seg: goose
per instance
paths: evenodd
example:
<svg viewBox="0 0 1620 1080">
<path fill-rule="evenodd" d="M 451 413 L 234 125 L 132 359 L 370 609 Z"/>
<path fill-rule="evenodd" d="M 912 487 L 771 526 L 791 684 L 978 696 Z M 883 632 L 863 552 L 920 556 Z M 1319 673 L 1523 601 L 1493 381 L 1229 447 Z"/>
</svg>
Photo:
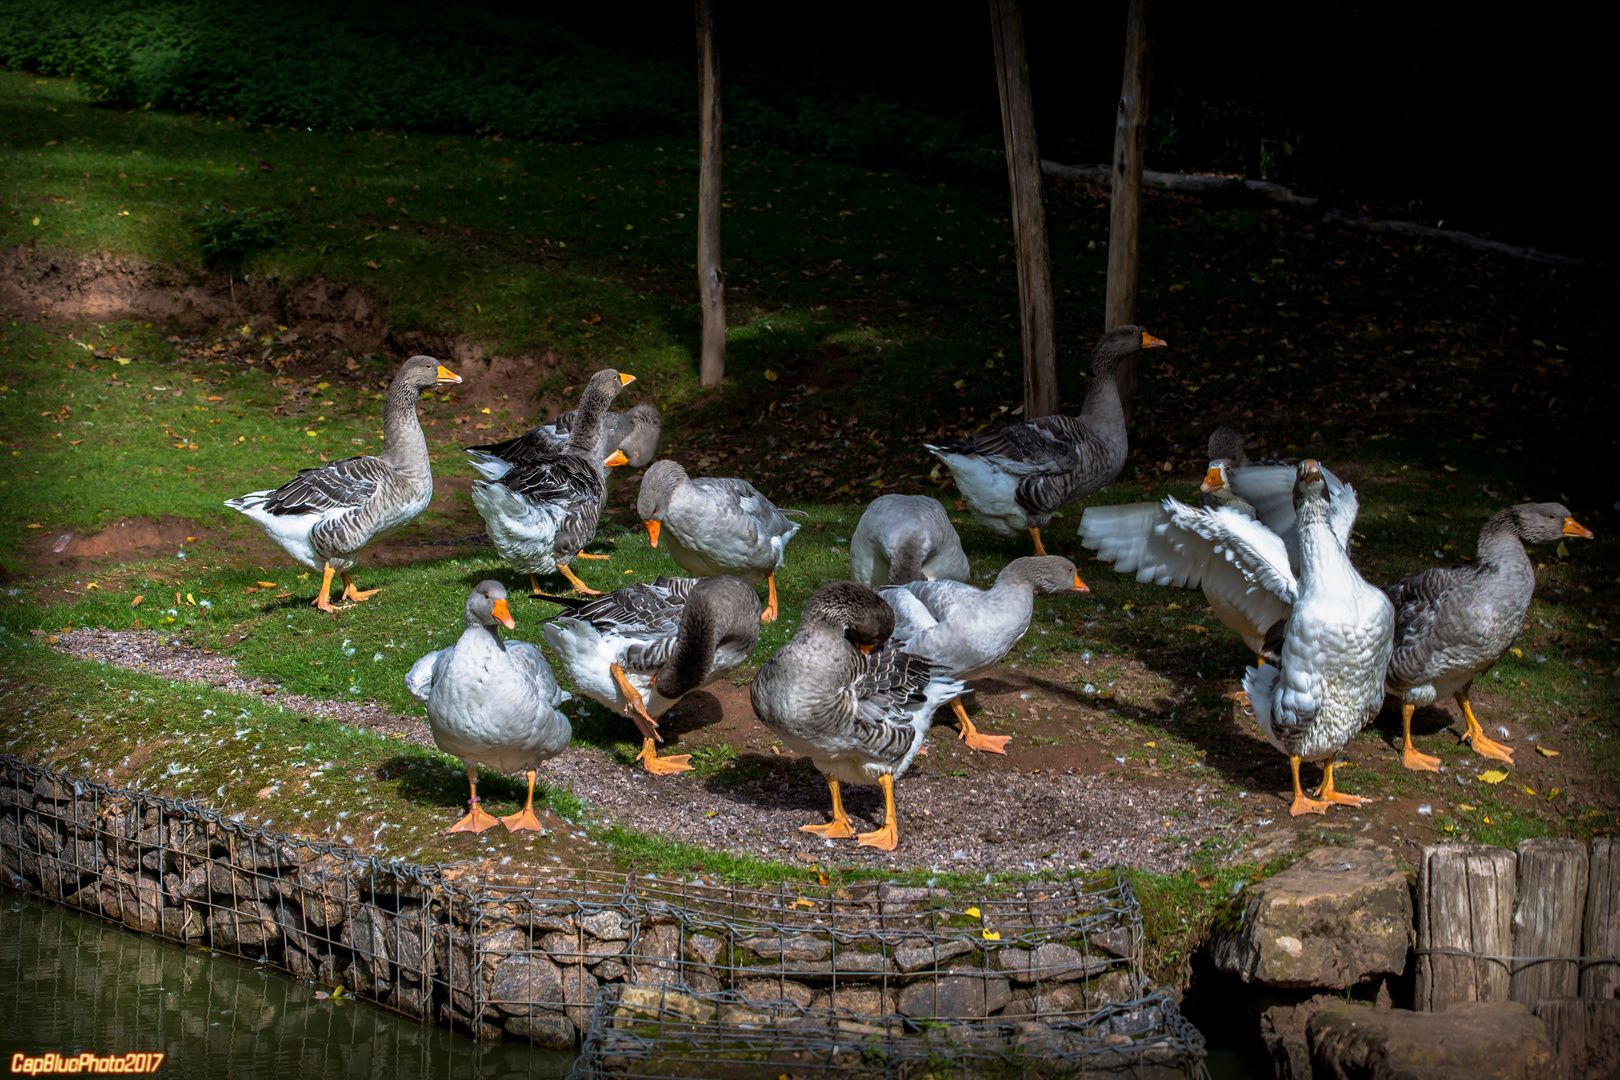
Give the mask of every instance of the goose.
<svg viewBox="0 0 1620 1080">
<path fill-rule="evenodd" d="M 655 458 L 661 436 L 662 422 L 657 407 L 642 403 L 622 413 L 609 412 L 604 416 L 602 448 L 605 456 L 616 450 L 624 452 L 631 470 L 638 469 Z M 471 452 L 517 465 L 563 453 L 580 414 L 577 409 L 560 414 L 545 425 L 538 425 L 521 435 L 504 441 L 466 448 Z"/>
<path fill-rule="evenodd" d="M 872 589 L 854 582 L 834 582 L 819 588 L 805 605 L 797 634 L 759 670 L 751 685 L 751 703 L 760 721 L 795 752 L 807 755 L 826 778 L 831 795 L 832 821 L 802 826 L 800 830 L 830 839 L 855 836 L 859 844 L 893 852 L 899 841 L 893 780 L 904 773 L 922 747 L 932 716 L 939 706 L 962 693 L 965 687 L 932 660 L 909 652 L 891 639 L 895 614 Z M 840 783 L 881 786 L 887 815 L 883 827 L 856 837 L 841 801 Z"/>
<path fill-rule="evenodd" d="M 430 356 L 416 355 L 403 364 L 390 386 L 384 411 L 383 452 L 378 456 L 362 455 L 333 461 L 316 468 L 300 470 L 295 478 L 277 489 L 256 491 L 224 502 L 245 515 L 299 562 L 313 570 L 324 570 L 322 585 L 312 605 L 329 614 L 339 610 L 328 599 L 334 574 L 340 574 L 344 586 L 340 600 L 362 602 L 380 590 L 358 590 L 349 573 L 366 544 L 407 524 L 427 507 L 433 495 L 431 468 L 425 438 L 416 415 L 416 403 L 423 391 L 441 383 L 459 383 L 463 380 Z"/>
<path fill-rule="evenodd" d="M 893 494 L 880 496 L 867 506 L 850 539 L 851 579 L 874 588 L 923 580 L 967 581 L 971 570 L 958 536 L 940 502 L 928 496 Z"/>
<path fill-rule="evenodd" d="M 1011 537 L 1027 529 L 1038 557 L 1046 554 L 1040 533 L 1058 509 L 1105 486 L 1119 474 L 1128 453 L 1127 431 L 1114 374 L 1121 361 L 1142 349 L 1164 347 L 1167 343 L 1136 326 L 1120 325 L 1105 333 L 1094 346 L 1085 401 L 1079 417 L 1055 415 L 1005 427 L 957 444 L 924 447 L 950 467 L 953 478 L 974 518 L 997 534 Z"/>
<path fill-rule="evenodd" d="M 1386 689 L 1402 703 L 1403 764 L 1407 769 L 1437 771 L 1440 759 L 1417 752 L 1412 742 L 1411 723 L 1414 710 L 1448 694 L 1454 697 L 1466 720 L 1465 739 L 1480 755 L 1512 764 L 1514 751 L 1487 738 L 1470 705 L 1469 692 L 1473 679 L 1491 668 L 1513 642 L 1524 623 L 1535 587 L 1534 567 L 1524 547 L 1525 543 L 1552 543 L 1567 537 L 1592 538 L 1594 534 L 1576 521 L 1565 506 L 1557 503 L 1528 503 L 1506 508 L 1493 515 L 1480 531 L 1474 565 L 1430 569 L 1386 587 L 1395 609 L 1394 645 L 1386 676 Z"/>
<path fill-rule="evenodd" d="M 502 638 L 497 625 L 515 628 L 502 583 L 487 579 L 474 587 L 465 606 L 465 630 L 455 645 L 421 656 L 405 677 L 409 692 L 424 703 L 433 738 L 440 749 L 463 760 L 470 788 L 469 813 L 445 832 L 480 832 L 500 822 L 513 832 L 542 830 L 532 806 L 538 765 L 565 750 L 573 734 L 567 718 L 556 708 L 571 697 L 561 690 L 541 651 L 533 644 Z M 476 785 L 480 764 L 501 773 L 527 771 L 528 795 L 523 811 L 498 819 L 482 811 Z"/>
<path fill-rule="evenodd" d="M 533 593 L 542 594 L 536 574 L 558 571 L 583 595 L 602 595 L 579 579 L 569 565 L 577 558 L 608 558 L 583 554 L 583 547 L 594 537 L 604 499 L 604 468 L 625 463 L 625 455 L 617 450 L 604 461 L 602 417 L 617 393 L 635 377 L 608 368 L 593 375 L 582 397 L 578 419 L 571 430 L 567 450 L 554 456 L 537 456 L 518 466 L 476 451 L 473 461 L 485 478 L 472 483 L 471 497 L 484 521 L 492 545 L 516 570 L 529 574 Z"/>
<path fill-rule="evenodd" d="M 1071 561 L 1059 556 L 1016 558 L 1001 571 L 991 589 L 982 590 L 958 581 L 917 581 L 877 590 L 895 613 L 895 637 L 906 651 L 928 657 L 945 668 L 951 677 L 965 681 L 984 674 L 1006 657 L 1028 630 L 1033 615 L 1035 594 L 1076 593 L 1089 591 Z M 950 701 L 961 726 L 960 737 L 970 749 L 1003 754 L 1011 736 L 986 736 L 976 730 L 958 696 Z"/>
<path fill-rule="evenodd" d="M 1392 642 L 1395 610 L 1383 591 L 1367 583 L 1356 571 L 1335 531 L 1333 503 L 1339 501 L 1318 462 L 1307 459 L 1296 466 L 1295 505 L 1301 571 L 1293 573 L 1279 537 L 1232 510 L 1201 511 L 1211 530 L 1221 532 L 1222 552 L 1255 580 L 1289 602 L 1289 617 L 1274 627 L 1270 637 L 1277 663 L 1246 668 L 1244 688 L 1260 730 L 1271 744 L 1289 757 L 1294 793 L 1290 814 L 1324 813 L 1332 802 L 1358 806 L 1369 800 L 1335 790 L 1333 776 L 1334 756 L 1380 711 Z M 1323 781 L 1315 799 L 1305 797 L 1299 777 L 1301 760 L 1325 760 Z"/>
<path fill-rule="evenodd" d="M 1200 491 L 1201 508 L 1190 507 L 1171 496 L 1158 503 L 1139 503 L 1086 508 L 1080 524 L 1080 545 L 1096 550 L 1099 561 L 1110 562 L 1119 573 L 1134 572 L 1138 582 L 1185 588 L 1201 588 L 1215 616 L 1238 635 L 1263 665 L 1268 631 L 1289 613 L 1291 601 L 1280 591 L 1240 569 L 1223 540 L 1228 529 L 1242 529 L 1250 544 L 1281 559 L 1293 573 L 1298 573 L 1297 529 L 1291 504 L 1285 516 L 1274 508 L 1272 517 L 1295 542 L 1294 548 L 1260 521 L 1255 507 L 1233 491 L 1229 467 L 1243 467 L 1241 436 L 1230 429 L 1220 429 L 1210 438 L 1211 463 Z M 1332 532 L 1346 551 L 1359 506 L 1353 489 L 1321 470 L 1334 496 L 1329 512 Z M 1264 466 L 1291 473 L 1293 466 Z M 1227 436 L 1236 438 L 1235 455 Z M 1230 523 L 1236 518 L 1247 523 L 1247 527 Z"/>
<path fill-rule="evenodd" d="M 688 573 L 701 577 L 731 574 L 751 585 L 766 580 L 769 600 L 760 617 L 762 622 L 773 622 L 780 613 L 775 581 L 787 545 L 801 527 L 784 516 L 789 513 L 804 516 L 802 511 L 782 511 L 745 480 L 733 478 L 690 478 L 682 466 L 669 458 L 655 462 L 642 477 L 637 506 L 653 549 L 663 540 L 674 562 Z"/>
<path fill-rule="evenodd" d="M 658 718 L 685 695 L 727 675 L 744 663 L 754 651 L 760 632 L 760 602 L 752 587 L 735 577 L 726 575 L 707 578 L 660 578 L 652 584 L 636 584 L 591 601 L 546 596 L 571 610 L 548 623 L 542 631 L 577 691 L 634 720 L 643 737 L 643 748 L 637 758 L 650 773 L 662 775 L 690 770 L 689 755 L 657 756 Z"/>
</svg>

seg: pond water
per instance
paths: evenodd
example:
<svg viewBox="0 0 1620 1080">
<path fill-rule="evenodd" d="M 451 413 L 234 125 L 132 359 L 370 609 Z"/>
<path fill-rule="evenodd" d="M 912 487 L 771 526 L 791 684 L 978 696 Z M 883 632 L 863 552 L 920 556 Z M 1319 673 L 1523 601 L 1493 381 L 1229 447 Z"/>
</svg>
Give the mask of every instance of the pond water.
<svg viewBox="0 0 1620 1080">
<path fill-rule="evenodd" d="M 155 1075 L 166 1078 L 317 1078 L 384 1077 L 411 1080 L 561 1080 L 572 1066 L 573 1052 L 543 1050 L 515 1042 L 486 1043 L 414 1021 L 367 1003 L 316 999 L 317 986 L 249 962 L 149 938 L 92 917 L 0 890 L 0 1069 L 10 1072 L 14 1055 L 165 1053 Z"/>
</svg>

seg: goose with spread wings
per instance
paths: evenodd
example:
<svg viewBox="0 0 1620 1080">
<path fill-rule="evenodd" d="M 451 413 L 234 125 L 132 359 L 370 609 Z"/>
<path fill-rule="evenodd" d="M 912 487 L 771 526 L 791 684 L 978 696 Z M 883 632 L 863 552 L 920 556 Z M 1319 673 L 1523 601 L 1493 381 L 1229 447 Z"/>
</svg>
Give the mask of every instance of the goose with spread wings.
<svg viewBox="0 0 1620 1080">
<path fill-rule="evenodd" d="M 1479 535 L 1475 561 L 1472 565 L 1430 569 L 1389 586 L 1386 591 L 1396 610 L 1393 648 L 1385 686 L 1402 704 L 1404 766 L 1412 770 L 1438 771 L 1440 759 L 1416 751 L 1410 725 L 1415 709 L 1450 694 L 1462 710 L 1467 728 L 1464 738 L 1481 755 L 1512 764 L 1514 751 L 1488 738 L 1470 706 L 1469 692 L 1474 679 L 1492 667 L 1519 634 L 1534 594 L 1535 570 L 1523 545 L 1594 536 L 1559 503 L 1525 503 L 1501 510 L 1486 522 Z"/>
<path fill-rule="evenodd" d="M 399 529 L 420 514 L 431 501 L 433 491 L 430 459 L 415 408 L 422 391 L 442 383 L 461 383 L 461 378 L 429 356 L 417 355 L 403 364 L 390 386 L 384 411 L 383 452 L 376 456 L 364 455 L 333 461 L 318 468 L 300 470 L 295 478 L 278 489 L 257 491 L 226 501 L 226 505 L 243 513 L 295 559 L 312 570 L 323 571 L 323 583 L 312 605 L 331 614 L 338 610 L 329 599 L 333 576 L 340 573 L 344 588 L 340 599 L 359 603 L 378 590 L 360 591 L 349 576 L 361 550 L 374 539 Z"/>
<path fill-rule="evenodd" d="M 1236 453 L 1242 453 L 1241 437 L 1229 429 L 1219 429 L 1210 439 L 1211 463 L 1200 491 L 1201 508 L 1191 507 L 1170 496 L 1161 502 L 1088 507 L 1081 518 L 1080 537 L 1082 546 L 1096 550 L 1099 561 L 1111 562 L 1117 572 L 1134 573 L 1139 582 L 1185 588 L 1201 588 L 1214 614 L 1259 657 L 1265 653 L 1267 631 L 1288 616 L 1290 601 L 1239 568 L 1224 535 L 1245 536 L 1250 544 L 1298 574 L 1298 529 L 1290 497 L 1285 514 L 1268 496 L 1273 474 L 1293 474 L 1293 466 L 1244 466 L 1233 460 L 1230 436 L 1237 436 Z M 1359 506 L 1353 489 L 1322 467 L 1320 471 L 1332 497 L 1329 513 L 1331 531 L 1347 551 Z M 1282 536 L 1261 519 L 1255 506 L 1237 494 L 1229 480 L 1235 465 L 1251 475 L 1256 467 L 1268 470 L 1260 497 L 1267 503 L 1271 524 L 1282 530 Z"/>
<path fill-rule="evenodd" d="M 588 595 L 602 595 L 585 584 L 569 566 L 577 558 L 607 558 L 585 554 L 583 548 L 595 535 L 604 499 L 605 468 L 625 463 L 625 456 L 618 450 L 604 460 L 602 418 L 617 393 L 635 377 L 608 368 L 593 375 L 582 398 L 578 420 L 570 434 L 567 449 L 555 455 L 538 455 L 519 465 L 477 450 L 471 453 L 474 467 L 485 477 L 473 483 L 471 497 L 483 519 L 492 545 L 513 568 L 529 575 L 534 594 L 542 594 L 537 575 L 560 572 L 578 592 Z"/>
<path fill-rule="evenodd" d="M 1085 400 L 1079 417 L 1052 415 L 988 432 L 958 444 L 924 446 L 950 468 L 953 479 L 974 519 L 1000 535 L 1013 536 L 1027 530 L 1038 557 L 1046 554 L 1040 534 L 1057 510 L 1105 486 L 1121 472 L 1128 450 L 1125 418 L 1114 374 L 1122 361 L 1141 350 L 1168 344 L 1136 326 L 1123 325 L 1106 332 L 1094 346 Z"/>
<path fill-rule="evenodd" d="M 545 625 L 543 633 L 578 692 L 635 721 L 644 741 L 639 759 L 648 772 L 660 775 L 690 770 L 689 755 L 657 756 L 658 719 L 685 695 L 729 674 L 744 663 L 754 651 L 760 632 L 760 602 L 753 588 L 734 576 L 724 575 L 698 579 L 661 577 L 651 584 L 636 584 L 591 601 L 546 597 L 570 610 Z"/>
<path fill-rule="evenodd" d="M 872 589 L 854 582 L 835 582 L 818 589 L 804 607 L 798 633 L 756 673 L 749 692 L 756 715 L 789 749 L 807 756 L 826 777 L 831 795 L 832 822 L 802 826 L 801 830 L 827 838 L 857 837 L 858 844 L 892 852 L 898 844 L 898 822 L 893 781 L 905 772 L 922 747 L 935 710 L 964 690 L 962 683 L 931 659 L 911 653 L 891 639 L 895 614 Z M 882 828 L 856 836 L 841 801 L 840 783 L 881 786 L 887 814 Z"/>
<path fill-rule="evenodd" d="M 1354 568 L 1335 528 L 1334 504 L 1345 500 L 1346 494 L 1335 495 L 1318 462 L 1306 459 L 1297 466 L 1294 496 L 1300 571 L 1294 573 L 1282 538 L 1231 509 L 1191 511 L 1187 525 L 1218 545 L 1217 556 L 1237 567 L 1251 582 L 1289 605 L 1287 619 L 1273 626 L 1265 644 L 1277 662 L 1247 669 L 1243 685 L 1261 732 L 1271 744 L 1289 757 L 1294 791 L 1290 814 L 1323 813 L 1332 802 L 1360 805 L 1365 799 L 1336 791 L 1333 776 L 1334 757 L 1380 710 L 1391 649 L 1395 610 L 1382 591 L 1367 583 Z M 1323 782 L 1315 798 L 1306 798 L 1298 775 L 1301 760 L 1325 760 Z"/>
</svg>

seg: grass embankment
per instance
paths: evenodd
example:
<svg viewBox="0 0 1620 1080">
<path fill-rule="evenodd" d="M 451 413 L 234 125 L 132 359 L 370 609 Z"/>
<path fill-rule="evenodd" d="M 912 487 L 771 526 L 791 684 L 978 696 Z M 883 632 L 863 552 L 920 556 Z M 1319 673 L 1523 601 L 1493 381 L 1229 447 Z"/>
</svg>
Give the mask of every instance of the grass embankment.
<svg viewBox="0 0 1620 1080">
<path fill-rule="evenodd" d="M 14 311 L 3 335 L 0 553 L 12 582 L 0 610 L 7 642 L 6 750 L 27 758 L 195 798 L 410 858 L 447 858 L 523 847 L 504 837 L 445 844 L 435 833 L 463 792 L 450 760 L 232 697 L 55 657 L 20 636 L 72 626 L 155 627 L 234 654 L 244 668 L 306 695 L 367 697 L 408 709 L 400 677 L 416 655 L 452 640 L 468 586 L 487 575 L 515 580 L 486 552 L 361 572 L 383 594 L 332 622 L 305 606 L 316 582 L 282 556 L 259 556 L 253 529 L 219 505 L 224 497 L 276 483 L 317 459 L 377 448 L 380 387 L 401 357 L 286 336 L 271 313 L 225 305 L 231 289 L 269 299 L 316 278 L 361 288 L 394 334 L 476 342 L 487 356 L 541 356 L 530 396 L 478 398 L 476 360 L 464 387 L 423 406 L 440 477 L 469 477 L 456 447 L 524 426 L 531 401 L 564 402 L 588 371 L 610 363 L 638 376 L 622 401 L 655 400 L 667 415 L 666 451 L 700 474 L 747 476 L 779 502 L 810 511 L 783 578 L 784 619 L 764 633 L 756 663 L 784 641 L 813 587 L 847 571 L 847 534 L 870 495 L 935 489 L 919 444 L 1003 422 L 1020 401 L 1015 281 L 1003 191 L 869 171 L 760 146 L 729 151 L 725 247 L 732 323 L 726 387 L 705 393 L 695 383 L 697 312 L 691 296 L 696 150 L 674 140 L 565 145 L 466 137 L 295 131 L 204 117 L 90 108 L 73 84 L 0 72 L 7 204 L 0 233 L 20 276 L 49 292 L 49 266 L 109 255 L 132 275 L 167 267 L 234 316 L 208 331 L 138 319 L 33 321 Z M 1174 345 L 1144 365 L 1130 465 L 1099 502 L 1189 495 L 1202 472 L 1204 438 L 1217 423 L 1236 423 L 1268 452 L 1320 456 L 1360 489 L 1357 560 L 1374 581 L 1468 557 L 1484 517 L 1521 497 L 1563 498 L 1600 539 L 1536 553 L 1541 594 L 1519 645 L 1479 688 L 1564 757 L 1535 762 L 1554 782 L 1479 784 L 1476 758 L 1443 736 L 1423 742 L 1470 785 L 1435 813 L 1440 833 L 1492 842 L 1611 826 L 1616 778 L 1611 487 L 1593 463 L 1612 460 L 1616 429 L 1599 421 L 1615 377 L 1603 361 L 1594 279 L 1330 232 L 1276 216 L 1155 198 L 1144 234 L 1143 323 Z M 1196 778 L 1232 805 L 1249 785 L 1275 786 L 1275 753 L 1231 723 L 1228 692 L 1248 656 L 1192 595 L 1138 585 L 1091 564 L 1091 597 L 1043 602 L 1017 661 L 1037 665 L 1087 650 L 1105 659 L 1143 658 L 1162 677 L 1198 675 L 1196 692 L 1172 703 L 1099 683 L 1097 736 L 1131 744 L 1123 768 Z M 1083 191 L 1058 188 L 1049 203 L 1066 403 L 1083 393 L 1083 352 L 1100 322 L 1107 208 Z M 166 557 L 61 577 L 35 538 L 93 531 L 132 516 L 191 521 L 207 535 Z M 803 869 L 692 850 L 598 823 L 582 830 L 604 856 L 656 870 L 702 863 L 749 881 L 807 877 Z M 207 207 L 273 210 L 284 221 L 271 246 L 226 271 L 204 268 L 198 232 Z M 1215 845 L 1187 875 L 1139 881 L 1175 935 L 1249 868 L 1215 869 L 1226 851 Z M 621 491 L 602 533 L 615 558 L 581 570 L 590 580 L 644 580 L 671 567 L 634 527 Z M 1434 780 L 1381 766 L 1353 777 L 1364 795 L 1449 794 Z M 962 524 L 976 573 L 989 573 L 1026 548 Z M 589 707 L 577 725 L 580 739 L 627 757 L 624 725 Z M 430 540 L 467 521 L 466 508 L 445 494 L 407 535 Z M 1077 507 L 1047 534 L 1052 549 L 1072 553 Z M 587 811 L 565 791 L 547 794 L 553 809 L 578 822 Z M 518 613 L 523 634 L 538 641 L 539 607 Z M 518 788 L 493 781 L 488 791 L 509 810 Z"/>
</svg>

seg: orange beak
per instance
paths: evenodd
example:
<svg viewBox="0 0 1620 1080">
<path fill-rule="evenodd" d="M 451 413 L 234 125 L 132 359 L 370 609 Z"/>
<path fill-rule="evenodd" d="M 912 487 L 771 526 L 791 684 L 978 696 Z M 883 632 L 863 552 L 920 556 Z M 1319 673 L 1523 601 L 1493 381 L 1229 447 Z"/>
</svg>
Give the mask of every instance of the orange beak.
<svg viewBox="0 0 1620 1080">
<path fill-rule="evenodd" d="M 636 377 L 628 373 L 619 373 L 619 377 L 622 386 L 634 381 Z"/>
<path fill-rule="evenodd" d="M 1169 344 L 1162 339 L 1153 336 L 1145 331 L 1143 331 L 1142 336 L 1141 348 L 1165 347 Z"/>
<path fill-rule="evenodd" d="M 1591 539 L 1595 536 L 1591 531 L 1582 526 L 1572 517 L 1566 517 L 1562 531 L 1563 535 Z"/>
<path fill-rule="evenodd" d="M 650 546 L 655 549 L 658 547 L 658 539 L 661 523 L 655 520 L 649 520 L 644 522 L 650 541 Z"/>
<path fill-rule="evenodd" d="M 857 648 L 861 650 L 864 654 L 870 654 L 876 646 L 869 644 L 858 644 Z"/>
<path fill-rule="evenodd" d="M 604 461 L 604 467 L 612 467 L 627 464 L 629 461 L 628 457 L 620 450 L 615 450 L 612 455 Z"/>
<path fill-rule="evenodd" d="M 1205 492 L 1219 490 L 1225 486 L 1222 478 L 1220 469 L 1216 468 L 1209 468 L 1206 473 L 1206 476 L 1201 486 L 1201 490 Z"/>
<path fill-rule="evenodd" d="M 1081 579 L 1077 572 L 1074 579 L 1073 591 L 1080 592 L 1090 592 L 1089 588 Z"/>
<path fill-rule="evenodd" d="M 494 601 L 492 612 L 497 621 L 510 629 L 515 629 L 515 622 L 510 613 L 506 599 L 502 598 Z"/>
<path fill-rule="evenodd" d="M 1308 459 L 1300 463 L 1300 476 L 1304 479 L 1313 481 L 1322 479 L 1319 463 L 1312 459 Z"/>
<path fill-rule="evenodd" d="M 440 383 L 460 383 L 463 381 L 460 377 L 441 364 L 437 370 L 437 381 Z"/>
</svg>

